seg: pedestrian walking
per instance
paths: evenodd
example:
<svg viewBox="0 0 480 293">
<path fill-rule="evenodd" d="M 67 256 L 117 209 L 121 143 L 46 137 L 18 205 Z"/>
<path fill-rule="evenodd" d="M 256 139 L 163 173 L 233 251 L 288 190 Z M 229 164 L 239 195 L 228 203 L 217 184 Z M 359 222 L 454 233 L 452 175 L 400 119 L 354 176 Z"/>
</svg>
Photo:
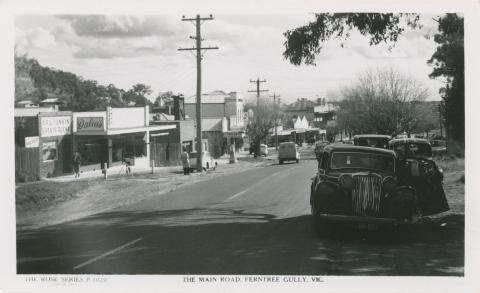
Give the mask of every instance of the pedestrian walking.
<svg viewBox="0 0 480 293">
<path fill-rule="evenodd" d="M 80 173 L 79 168 L 81 164 L 81 159 L 82 159 L 80 154 L 77 150 L 73 156 L 72 163 L 75 175 L 75 178 L 79 178 L 80 177 Z"/>
<path fill-rule="evenodd" d="M 181 159 L 183 168 L 184 175 L 189 175 L 190 171 L 190 167 L 189 156 L 188 152 L 186 151 L 186 147 L 183 147 L 183 151 L 181 155 Z"/>
</svg>

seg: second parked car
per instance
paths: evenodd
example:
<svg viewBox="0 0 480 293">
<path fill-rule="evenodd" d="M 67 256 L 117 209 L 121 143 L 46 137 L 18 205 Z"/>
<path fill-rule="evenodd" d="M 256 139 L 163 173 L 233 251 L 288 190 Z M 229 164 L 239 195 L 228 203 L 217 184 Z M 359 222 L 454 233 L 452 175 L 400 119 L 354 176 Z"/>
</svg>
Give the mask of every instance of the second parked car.
<svg viewBox="0 0 480 293">
<path fill-rule="evenodd" d="M 294 142 L 284 142 L 279 144 L 278 155 L 279 164 L 282 164 L 286 161 L 294 161 L 299 164 L 300 156 L 297 146 Z"/>
</svg>

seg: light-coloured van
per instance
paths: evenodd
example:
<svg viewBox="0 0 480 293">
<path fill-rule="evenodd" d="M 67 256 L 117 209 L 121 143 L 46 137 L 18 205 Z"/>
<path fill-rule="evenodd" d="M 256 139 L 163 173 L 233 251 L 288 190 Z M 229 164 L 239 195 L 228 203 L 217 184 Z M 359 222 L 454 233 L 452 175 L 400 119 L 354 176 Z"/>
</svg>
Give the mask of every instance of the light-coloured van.
<svg viewBox="0 0 480 293">
<path fill-rule="evenodd" d="M 279 144 L 278 155 L 279 164 L 283 164 L 283 162 L 288 161 L 296 161 L 296 163 L 298 163 L 300 159 L 300 155 L 298 151 L 297 146 L 294 142 L 284 142 Z"/>
</svg>

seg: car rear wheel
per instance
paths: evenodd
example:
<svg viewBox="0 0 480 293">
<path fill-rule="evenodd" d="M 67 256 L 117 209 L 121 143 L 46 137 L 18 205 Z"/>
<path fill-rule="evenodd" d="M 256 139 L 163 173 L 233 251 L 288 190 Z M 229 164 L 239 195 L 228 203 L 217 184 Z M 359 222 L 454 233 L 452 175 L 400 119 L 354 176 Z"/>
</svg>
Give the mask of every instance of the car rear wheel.
<svg viewBox="0 0 480 293">
<path fill-rule="evenodd" d="M 296 159 L 296 163 L 299 163 L 299 159 Z"/>
<path fill-rule="evenodd" d="M 280 159 L 279 162 L 279 164 L 283 164 L 283 160 Z"/>
</svg>

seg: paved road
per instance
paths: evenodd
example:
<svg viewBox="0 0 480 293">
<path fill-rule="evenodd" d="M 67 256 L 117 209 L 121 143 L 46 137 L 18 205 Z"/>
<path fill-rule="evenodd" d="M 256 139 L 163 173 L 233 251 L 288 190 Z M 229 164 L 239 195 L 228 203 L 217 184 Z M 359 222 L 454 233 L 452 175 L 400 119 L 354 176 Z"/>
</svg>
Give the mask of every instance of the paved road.
<svg viewBox="0 0 480 293">
<path fill-rule="evenodd" d="M 463 275 L 463 231 L 462 220 L 452 215 L 446 228 L 441 228 L 435 223 L 429 233 L 407 239 L 388 240 L 384 235 L 360 235 L 321 240 L 314 233 L 309 212 L 308 198 L 310 180 L 316 167 L 316 160 L 304 160 L 297 164 L 271 165 L 232 175 L 227 175 L 192 185 L 180 187 L 174 191 L 143 202 L 71 222 L 35 230 L 19 231 L 17 245 L 18 273 L 129 274 L 259 274 L 322 275 Z"/>
</svg>

